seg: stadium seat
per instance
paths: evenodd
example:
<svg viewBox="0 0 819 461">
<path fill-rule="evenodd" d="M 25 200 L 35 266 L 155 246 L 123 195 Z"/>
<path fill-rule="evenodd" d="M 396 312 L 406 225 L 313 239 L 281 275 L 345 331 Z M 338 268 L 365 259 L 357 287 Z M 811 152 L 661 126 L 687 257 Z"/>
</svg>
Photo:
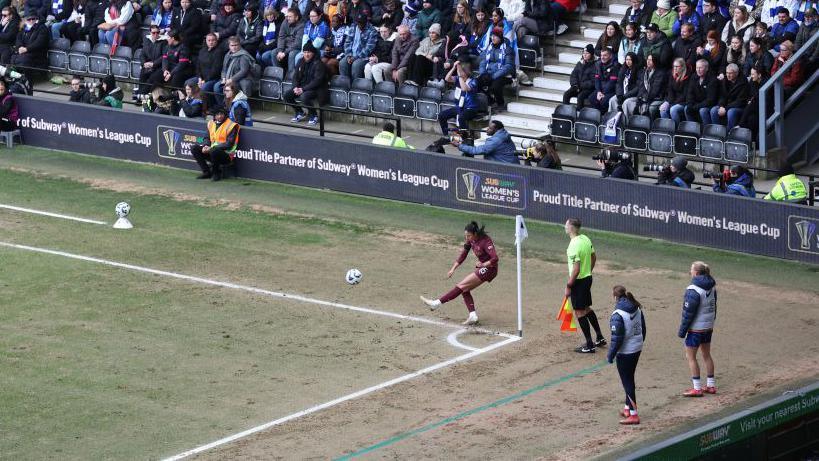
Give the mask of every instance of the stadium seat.
<svg viewBox="0 0 819 461">
<path fill-rule="evenodd" d="M 727 129 L 724 125 L 714 124 L 708 124 L 703 129 L 702 137 L 700 139 L 700 156 L 702 157 L 721 160 L 723 158 L 725 137 L 727 136 Z"/>
<path fill-rule="evenodd" d="M 417 118 L 423 120 L 436 121 L 439 113 L 439 105 L 442 98 L 442 94 L 440 88 L 430 87 L 421 88 L 419 98 L 416 103 Z"/>
<path fill-rule="evenodd" d="M 604 134 L 608 121 L 619 114 L 619 112 L 609 112 L 604 114 L 599 125 L 599 136 L 598 136 L 600 144 L 608 146 L 614 146 L 618 147 L 622 145 L 623 133 L 622 124 L 624 124 L 622 115 L 615 129 L 616 131 L 614 140 L 608 141 L 605 138 Z"/>
<path fill-rule="evenodd" d="M 332 78 L 330 85 L 330 101 L 329 106 L 332 108 L 346 110 L 348 107 L 348 94 L 350 87 L 350 80 L 347 76 L 337 75 Z"/>
<path fill-rule="evenodd" d="M 153 19 L 153 14 L 146 14 L 143 20 L 141 27 L 142 30 L 147 33 L 150 29 Z"/>
<path fill-rule="evenodd" d="M 576 107 L 571 104 L 559 104 L 556 108 L 552 115 L 551 130 L 551 136 L 558 138 L 572 139 L 574 132 L 574 123 L 577 117 Z"/>
<path fill-rule="evenodd" d="M 649 142 L 648 146 L 649 152 L 657 154 L 671 154 L 673 150 L 673 135 L 676 129 L 676 125 L 673 119 L 658 118 L 653 121 L 650 133 L 649 134 Z"/>
<path fill-rule="evenodd" d="M 725 144 L 725 152 L 724 159 L 729 162 L 736 163 L 748 163 L 750 160 L 751 145 L 753 137 L 751 130 L 740 127 L 735 127 L 730 130 L 727 136 Z"/>
<path fill-rule="evenodd" d="M 89 55 L 91 52 L 91 46 L 89 42 L 85 41 L 78 41 L 73 42 L 70 52 L 68 54 L 68 70 L 73 73 L 84 74 L 88 72 L 89 60 Z"/>
<path fill-rule="evenodd" d="M 439 104 L 439 112 L 442 112 L 448 109 L 455 107 L 457 102 L 455 99 L 455 90 L 447 90 L 443 95 L 440 103 Z"/>
<path fill-rule="evenodd" d="M 678 126 L 673 139 L 674 153 L 678 155 L 693 156 L 697 156 L 699 138 L 701 134 L 700 122 L 682 121 Z"/>
<path fill-rule="evenodd" d="M 95 76 L 106 76 L 110 74 L 110 45 L 100 43 L 95 46 L 92 53 L 88 58 L 88 72 Z"/>
<path fill-rule="evenodd" d="M 418 86 L 403 83 L 399 88 L 396 96 L 393 101 L 394 107 L 393 111 L 394 115 L 404 117 L 415 117 L 416 111 L 416 100 L 418 99 L 420 90 Z"/>
<path fill-rule="evenodd" d="M 382 81 L 375 85 L 371 98 L 373 113 L 391 115 L 393 110 L 393 99 L 396 93 L 395 84 L 390 81 Z"/>
<path fill-rule="evenodd" d="M 120 79 L 130 79 L 131 71 L 132 48 L 125 46 L 118 46 L 113 57 L 109 59 L 111 74 Z"/>
<path fill-rule="evenodd" d="M 141 73 L 142 65 L 142 48 L 140 48 L 135 51 L 130 63 L 131 69 L 131 79 L 138 81 Z"/>
<path fill-rule="evenodd" d="M 597 143 L 598 139 L 598 129 L 601 119 L 601 114 L 598 109 L 586 107 L 579 111 L 577 121 L 575 122 L 574 139 L 579 142 L 592 143 Z"/>
<path fill-rule="evenodd" d="M 294 86 L 292 82 L 295 69 L 291 69 L 286 73 L 281 85 L 282 94 L 284 94 L 291 90 Z"/>
<path fill-rule="evenodd" d="M 59 38 L 51 42 L 48 52 L 48 56 L 49 68 L 53 70 L 62 71 L 67 70 L 68 66 L 68 53 L 71 47 L 70 41 L 66 38 Z"/>
<path fill-rule="evenodd" d="M 373 90 L 373 81 L 365 78 L 355 78 L 352 83 L 351 89 L 348 94 L 349 100 L 349 109 L 364 112 L 370 111 L 371 99 L 371 94 Z"/>
<path fill-rule="evenodd" d="M 284 75 L 283 69 L 281 67 L 273 66 L 269 66 L 264 69 L 260 84 L 259 93 L 261 98 L 271 100 L 278 100 L 282 98 L 282 82 Z"/>
<path fill-rule="evenodd" d="M 641 115 L 634 115 L 630 117 L 623 135 L 623 144 L 626 149 L 644 151 L 648 148 L 648 134 L 651 130 L 651 121 L 649 117 Z"/>
<path fill-rule="evenodd" d="M 520 67 L 524 69 L 529 69 L 536 70 L 541 69 L 542 57 L 539 37 L 532 35 L 525 35 L 518 43 L 518 55 Z"/>
</svg>

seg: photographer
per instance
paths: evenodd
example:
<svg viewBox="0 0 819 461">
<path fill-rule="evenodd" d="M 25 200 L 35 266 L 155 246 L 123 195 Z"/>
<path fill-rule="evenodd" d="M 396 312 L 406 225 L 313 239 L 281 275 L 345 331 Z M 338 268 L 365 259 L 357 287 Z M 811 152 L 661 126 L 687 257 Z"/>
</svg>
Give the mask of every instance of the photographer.
<svg viewBox="0 0 819 461">
<path fill-rule="evenodd" d="M 740 165 L 734 165 L 723 173 L 716 172 L 712 173 L 706 172 L 704 174 L 705 178 L 710 177 L 714 180 L 713 191 L 715 192 L 754 198 L 755 196 L 755 189 L 753 183 L 753 175 L 748 169 Z"/>
<path fill-rule="evenodd" d="M 122 108 L 123 92 L 116 84 L 115 78 L 111 74 L 102 79 L 101 83 L 96 90 L 97 94 L 93 100 L 93 104 L 120 109 Z"/>
<path fill-rule="evenodd" d="M 601 170 L 603 179 L 609 177 L 630 180 L 636 180 L 637 176 L 633 168 L 630 154 L 619 151 L 613 151 L 610 149 L 603 149 L 599 155 L 592 158 L 596 161 Z"/>
<path fill-rule="evenodd" d="M 462 143 L 459 138 L 452 140 L 452 144 L 462 152 L 464 156 L 471 157 L 478 155 L 482 155 L 486 160 L 507 163 L 519 164 L 519 162 L 514 144 L 509 133 L 505 130 L 502 122 L 495 120 L 491 120 L 486 130 L 488 137 L 483 145 L 475 147 Z"/>
<path fill-rule="evenodd" d="M 92 100 L 92 96 L 91 93 L 81 78 L 77 76 L 73 76 L 71 82 L 71 90 L 69 94 L 69 101 L 87 104 L 91 104 Z"/>
<path fill-rule="evenodd" d="M 687 167 L 687 160 L 680 156 L 678 156 L 673 159 L 671 164 L 664 167 L 658 174 L 657 184 L 662 185 L 667 185 L 689 189 L 695 178 L 693 173 Z"/>
<path fill-rule="evenodd" d="M 543 142 L 538 142 L 533 145 L 523 145 L 526 149 L 524 154 L 525 160 L 525 164 L 529 166 L 535 166 L 548 169 L 562 170 L 562 162 L 557 152 L 555 142 L 551 137 L 547 137 Z"/>
</svg>

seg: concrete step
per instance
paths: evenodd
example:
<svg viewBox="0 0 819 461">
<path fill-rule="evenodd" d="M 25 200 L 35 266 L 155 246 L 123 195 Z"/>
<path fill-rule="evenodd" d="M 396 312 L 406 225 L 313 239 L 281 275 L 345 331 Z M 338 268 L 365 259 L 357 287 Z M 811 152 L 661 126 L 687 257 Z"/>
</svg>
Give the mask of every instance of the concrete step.
<svg viewBox="0 0 819 461">
<path fill-rule="evenodd" d="M 548 126 L 549 120 L 539 117 L 533 117 L 518 115 L 520 114 L 502 113 L 504 114 L 494 115 L 492 118 L 500 121 L 507 127 L 515 129 L 521 129 L 544 133 L 549 131 Z"/>
<path fill-rule="evenodd" d="M 596 40 L 601 36 L 605 29 L 594 27 L 587 27 L 583 32 L 583 36 L 587 39 L 593 40 L 596 44 Z"/>
<path fill-rule="evenodd" d="M 571 75 L 574 68 L 576 61 L 570 64 L 572 65 L 549 64 L 544 66 L 544 72 L 556 74 L 567 75 Z"/>
<path fill-rule="evenodd" d="M 554 108 L 546 105 L 526 102 L 510 102 L 507 106 L 508 115 L 530 117 L 547 119 L 552 115 Z"/>
<path fill-rule="evenodd" d="M 532 138 L 537 139 L 541 139 L 548 135 L 548 131 L 543 131 L 515 128 L 511 128 L 505 125 L 506 130 L 512 135 L 512 140 L 517 148 L 523 150 L 522 143 L 525 142 L 530 143 Z M 477 145 L 483 144 L 488 136 L 485 132 L 481 132 L 480 137 L 475 143 Z"/>
<path fill-rule="evenodd" d="M 558 59 L 559 63 L 572 64 L 576 64 L 581 58 L 581 53 L 569 52 L 558 52 Z"/>
<path fill-rule="evenodd" d="M 570 85 L 568 79 L 562 76 L 557 78 L 555 77 L 536 77 L 533 81 L 533 87 L 536 88 L 551 90 L 562 92 L 564 92 L 569 89 Z"/>
<path fill-rule="evenodd" d="M 622 18 L 625 14 L 630 5 L 626 4 L 610 4 L 608 10 L 608 11 L 611 16 L 617 16 Z"/>
<path fill-rule="evenodd" d="M 590 20 L 591 22 L 599 24 L 606 24 L 612 21 L 619 23 L 623 16 L 617 17 L 605 15 L 603 16 L 592 16 Z M 585 21 L 585 17 L 584 15 L 584 19 Z"/>
<path fill-rule="evenodd" d="M 550 104 L 554 105 L 558 104 L 562 104 L 563 93 L 539 89 L 531 89 L 529 90 L 521 90 L 520 95 L 524 102 L 530 100 L 536 101 L 540 104 Z M 576 103 L 576 98 L 571 98 L 573 99 L 569 102 Z"/>
</svg>

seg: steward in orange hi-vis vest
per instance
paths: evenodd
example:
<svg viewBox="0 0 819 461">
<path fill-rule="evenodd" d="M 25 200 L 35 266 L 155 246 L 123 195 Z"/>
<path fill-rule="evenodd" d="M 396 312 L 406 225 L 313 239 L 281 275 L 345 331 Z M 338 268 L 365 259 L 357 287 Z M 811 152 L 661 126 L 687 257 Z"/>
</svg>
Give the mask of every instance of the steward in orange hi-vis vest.
<svg viewBox="0 0 819 461">
<path fill-rule="evenodd" d="M 216 182 L 222 179 L 222 166 L 232 163 L 238 146 L 240 126 L 228 118 L 226 109 L 221 106 L 212 109 L 214 119 L 208 123 L 208 136 L 203 144 L 191 146 L 191 153 L 202 170 L 202 174 L 196 179 L 211 179 Z"/>
</svg>

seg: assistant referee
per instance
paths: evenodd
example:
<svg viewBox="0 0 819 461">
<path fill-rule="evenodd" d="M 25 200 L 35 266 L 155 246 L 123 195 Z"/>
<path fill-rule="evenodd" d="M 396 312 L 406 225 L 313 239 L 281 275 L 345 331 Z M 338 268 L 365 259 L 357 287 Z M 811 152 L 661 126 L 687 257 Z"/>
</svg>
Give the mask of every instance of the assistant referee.
<svg viewBox="0 0 819 461">
<path fill-rule="evenodd" d="M 574 350 L 579 353 L 594 353 L 597 347 L 606 345 L 606 340 L 603 336 L 596 314 L 591 308 L 592 304 L 591 286 L 593 281 L 592 274 L 596 261 L 595 251 L 591 241 L 586 235 L 580 234 L 581 222 L 578 218 L 569 218 L 565 224 L 565 232 L 570 236 L 571 240 L 567 249 L 569 276 L 565 292 L 566 297 L 570 298 L 574 312 L 585 338 L 586 342 Z M 590 331 L 593 326 L 597 336 L 597 341 L 593 342 Z"/>
</svg>

